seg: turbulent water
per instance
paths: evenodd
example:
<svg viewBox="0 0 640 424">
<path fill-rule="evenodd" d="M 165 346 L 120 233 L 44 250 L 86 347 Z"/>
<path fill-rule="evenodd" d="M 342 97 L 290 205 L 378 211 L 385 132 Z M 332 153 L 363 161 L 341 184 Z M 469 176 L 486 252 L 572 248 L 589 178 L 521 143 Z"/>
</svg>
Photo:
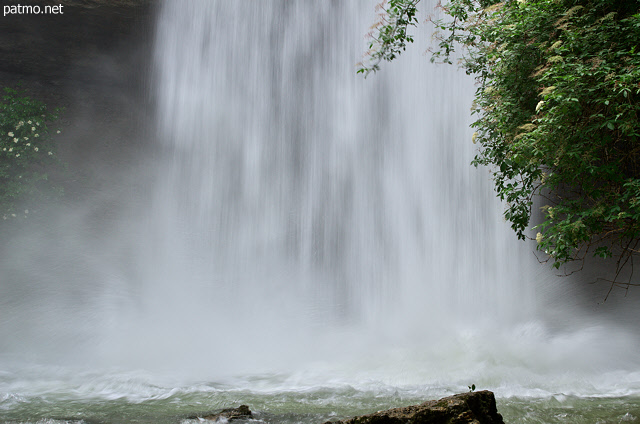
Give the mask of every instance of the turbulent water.
<svg viewBox="0 0 640 424">
<path fill-rule="evenodd" d="M 367 41 L 362 38 L 376 18 L 372 1 L 188 1 L 165 1 L 158 18 L 153 71 L 157 150 L 152 170 L 143 165 L 136 177 L 149 181 L 148 196 L 117 206 L 108 230 L 93 229 L 88 236 L 81 218 L 48 231 L 45 247 L 43 235 L 23 236 L 15 242 L 30 254 L 11 253 L 2 263 L 3 277 L 0 330 L 0 422 L 181 422 L 194 413 L 246 403 L 266 422 L 318 422 L 465 391 L 471 385 L 495 391 L 507 422 L 619 423 L 637 421 L 640 416 L 640 360 L 635 309 L 617 291 L 602 305 L 603 292 L 571 279 L 557 279 L 532 255 L 533 245 L 517 241 L 501 218 L 502 205 L 494 199 L 489 172 L 468 166 L 477 148 L 471 142 L 469 111 L 474 81 L 453 67 L 432 65 L 422 53 L 429 44 L 427 28 L 416 28 L 420 45 L 366 80 L 355 73 Z"/>
</svg>

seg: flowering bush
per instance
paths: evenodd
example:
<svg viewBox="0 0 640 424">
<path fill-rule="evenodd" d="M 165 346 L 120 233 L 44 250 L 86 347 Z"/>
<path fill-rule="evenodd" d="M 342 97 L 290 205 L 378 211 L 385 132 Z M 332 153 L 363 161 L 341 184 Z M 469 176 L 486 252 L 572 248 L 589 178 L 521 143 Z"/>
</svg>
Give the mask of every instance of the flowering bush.
<svg viewBox="0 0 640 424">
<path fill-rule="evenodd" d="M 56 120 L 56 114 L 48 113 L 45 104 L 25 96 L 23 92 L 6 87 L 0 105 L 0 216 L 5 220 L 21 217 L 25 218 L 36 209 L 34 205 L 61 195 L 62 187 L 49 179 L 48 171 L 60 165 L 56 155 L 55 146 L 51 139 L 48 124 Z"/>
<path fill-rule="evenodd" d="M 477 117 L 473 142 L 480 146 L 473 164 L 491 167 L 498 197 L 506 202 L 505 216 L 520 239 L 524 239 L 529 228 L 534 196 L 544 199 L 544 221 L 535 228 L 538 249 L 546 254 L 556 268 L 569 261 L 583 260 L 589 252 L 602 257 L 615 257 L 617 271 L 611 287 L 616 284 L 620 271 L 628 264 L 632 269 L 634 256 L 640 252 L 640 81 L 640 2 L 621 0 L 522 0 L 498 2 L 494 0 L 451 0 L 443 9 L 448 19 L 433 21 L 438 31 L 439 44 L 431 59 L 450 63 L 453 49 L 462 45 L 464 53 L 460 63 L 478 82 L 473 111 Z M 378 37 L 383 42 L 371 45 L 373 59 L 387 59 L 386 51 L 398 51 L 397 39 Z M 381 19 L 380 34 L 400 34 L 393 26 L 401 25 L 405 28 L 413 21 L 406 16 L 401 19 Z M 390 17 L 416 6 L 416 1 L 398 0 L 382 4 Z M 377 61 L 372 61 L 361 71 L 377 70 Z"/>
</svg>

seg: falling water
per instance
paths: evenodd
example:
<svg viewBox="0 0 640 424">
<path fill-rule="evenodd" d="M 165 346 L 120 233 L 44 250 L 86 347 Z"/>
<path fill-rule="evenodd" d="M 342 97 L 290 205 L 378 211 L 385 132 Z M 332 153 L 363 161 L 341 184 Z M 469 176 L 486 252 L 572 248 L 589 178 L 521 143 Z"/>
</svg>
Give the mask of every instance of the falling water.
<svg viewBox="0 0 640 424">
<path fill-rule="evenodd" d="M 517 276 L 522 269 L 515 245 L 500 220 L 500 205 L 492 199 L 488 173 L 469 167 L 474 152 L 467 119 L 473 83 L 452 67 L 433 67 L 419 54 L 366 80 L 355 73 L 367 26 L 373 21 L 371 2 L 327 2 L 306 4 L 277 1 L 248 5 L 231 2 L 166 2 L 160 17 L 156 53 L 158 92 L 158 136 L 168 156 L 151 217 L 152 246 L 148 297 L 152 314 L 176 308 L 180 317 L 169 319 L 178 328 L 202 328 L 202 317 L 195 310 L 219 315 L 206 326 L 209 334 L 237 337 L 238 333 L 260 345 L 258 356 L 305 355 L 321 333 L 358 329 L 339 344 L 347 351 L 368 337 L 386 345 L 430 339 L 429 344 L 466 327 L 484 325 L 506 327 L 531 319 L 536 299 Z M 223 357 L 225 370 L 236 367 L 237 353 L 231 348 Z M 264 362 L 249 356 L 245 361 Z"/>
<path fill-rule="evenodd" d="M 569 363 L 601 367 L 600 351 L 585 354 L 586 347 L 604 334 L 587 324 L 588 332 L 554 335 L 540 308 L 544 298 L 536 290 L 532 246 L 518 242 L 500 217 L 502 206 L 494 199 L 488 172 L 468 166 L 477 148 L 471 143 L 469 109 L 474 88 L 472 79 L 452 67 L 431 65 L 419 49 L 366 80 L 355 73 L 367 27 L 374 19 L 370 2 L 262 2 L 258 4 L 196 0 L 188 2 L 165 2 L 159 21 L 155 55 L 158 135 L 166 157 L 148 225 L 150 244 L 144 264 L 140 328 L 133 328 L 132 338 L 143 332 L 158 348 L 158 363 L 185 368 L 185 357 L 199 375 L 308 369 L 311 363 L 367 356 L 366 366 L 358 371 L 367 374 L 389 367 L 379 378 L 409 383 L 462 384 L 470 378 L 502 384 L 501 377 L 482 374 L 488 360 L 508 368 L 537 356 L 554 355 L 554 362 L 529 365 L 552 373 L 564 371 Z M 414 361 L 417 367 L 399 373 L 388 363 Z M 191 352 L 174 348 L 196 343 L 201 348 Z M 623 351 L 634 345 L 626 336 L 620 336 Z M 140 355 L 147 365 L 152 357 L 145 346 Z M 245 343 L 228 345 L 223 341 L 241 338 Z M 161 330 L 152 334 L 147 330 L 158 323 Z"/>
<path fill-rule="evenodd" d="M 95 261 L 79 275 L 32 273 L 32 281 L 53 281 L 61 291 L 87 286 L 100 288 L 89 303 L 56 311 L 57 325 L 31 321 L 19 328 L 42 329 L 15 339 L 39 339 L 13 344 L 61 351 L 95 370 L 108 369 L 107 377 L 76 373 L 66 385 L 90 398 L 169 399 L 177 392 L 160 389 L 186 383 L 184 393 L 267 393 L 312 392 L 349 390 L 404 401 L 465 390 L 471 384 L 497 391 L 498 397 L 623 396 L 640 393 L 636 335 L 606 318 L 584 311 L 571 288 L 549 276 L 533 255 L 531 243 L 518 242 L 501 217 L 502 206 L 493 196 L 489 172 L 469 166 L 477 148 L 471 142 L 469 110 L 474 90 L 473 80 L 450 66 L 432 65 L 422 52 L 429 41 L 426 26 L 417 27 L 419 45 L 365 80 L 355 72 L 366 42 L 362 37 L 375 19 L 372 1 L 166 1 L 158 18 L 153 71 L 157 149 L 148 200 L 122 209 L 119 229 L 106 237 L 98 250 L 93 241 L 77 241 L 74 253 L 100 251 L 99 258 L 110 258 L 126 249 L 127 261 Z M 46 382 L 15 372 L 0 391 L 47 393 Z M 42 310 L 42 305 L 13 312 L 21 316 Z M 5 323 L 3 334 L 18 334 L 17 327 Z M 434 10 L 434 3 L 423 1 L 422 10 Z M 11 342 L 0 345 L 16 356 Z M 25 291 L 6 291 L 16 299 Z M 62 343 L 48 335 L 54 328 Z M 12 408 L 13 397 L 0 398 Z M 36 359 L 47 363 L 47 352 Z"/>
</svg>

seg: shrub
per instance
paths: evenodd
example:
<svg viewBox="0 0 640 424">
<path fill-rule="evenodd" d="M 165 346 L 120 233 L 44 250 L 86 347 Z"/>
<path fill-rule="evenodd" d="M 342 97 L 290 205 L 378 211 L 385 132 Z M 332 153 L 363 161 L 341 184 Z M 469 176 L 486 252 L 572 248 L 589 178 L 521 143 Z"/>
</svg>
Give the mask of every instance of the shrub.
<svg viewBox="0 0 640 424">
<path fill-rule="evenodd" d="M 473 110 L 475 117 L 473 142 L 479 144 L 479 151 L 472 164 L 491 167 L 497 197 L 506 202 L 505 216 L 520 239 L 525 239 L 529 230 L 534 196 L 544 198 L 544 221 L 534 228 L 538 249 L 546 254 L 555 268 L 571 261 L 583 261 L 587 253 L 616 260 L 616 276 L 612 281 L 612 288 L 625 265 L 632 266 L 640 241 L 640 2 L 616 0 L 525 0 L 497 2 L 488 0 L 451 0 L 443 9 L 447 16 L 445 20 L 432 20 L 438 31 L 438 43 L 431 60 L 451 63 L 451 54 L 456 47 L 463 47 L 461 66 L 478 81 Z M 388 42 L 372 43 L 370 57 L 378 61 L 390 57 L 385 51 L 398 51 L 397 40 L 387 37 Z M 380 19 L 379 34 L 403 34 L 388 26 L 403 25 L 405 29 L 413 21 L 405 19 Z M 415 8 L 415 1 L 396 0 L 388 16 L 403 10 L 402 3 Z M 377 61 L 361 68 L 364 73 L 377 70 Z"/>
<path fill-rule="evenodd" d="M 41 203 L 55 198 L 62 194 L 61 186 L 49 178 L 49 171 L 61 166 L 56 154 L 55 145 L 50 136 L 49 125 L 57 119 L 56 114 L 47 112 L 47 108 L 42 102 L 29 98 L 24 92 L 11 88 L 4 88 L 4 95 L 0 103 L 0 215 L 4 221 L 20 217 L 25 218 L 38 209 Z"/>
</svg>

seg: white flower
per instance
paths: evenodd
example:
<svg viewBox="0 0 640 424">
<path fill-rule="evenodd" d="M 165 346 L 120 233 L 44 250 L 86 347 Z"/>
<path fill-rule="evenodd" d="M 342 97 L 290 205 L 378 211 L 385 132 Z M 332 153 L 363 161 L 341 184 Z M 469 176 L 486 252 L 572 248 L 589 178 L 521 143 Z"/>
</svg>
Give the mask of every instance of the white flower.
<svg viewBox="0 0 640 424">
<path fill-rule="evenodd" d="M 24 140 L 28 140 L 28 137 L 24 136 L 26 137 L 23 137 Z"/>
<path fill-rule="evenodd" d="M 3 152 L 4 151 L 8 150 L 5 148 L 7 147 L 3 148 Z"/>
<path fill-rule="evenodd" d="M 15 158 L 16 156 L 16 158 L 20 157 L 20 156 L 19 152 L 18 154 L 16 154 Z"/>
<path fill-rule="evenodd" d="M 59 130 L 58 129 L 56 133 L 59 134 L 62 132 Z"/>
<path fill-rule="evenodd" d="M 48 153 L 49 156 L 53 155 L 53 154 L 50 150 Z"/>
<path fill-rule="evenodd" d="M 11 214 L 12 217 L 16 217 L 16 214 Z"/>
<path fill-rule="evenodd" d="M 14 135 L 14 133 L 12 132 L 8 132 L 8 136 L 11 137 L 15 136 Z"/>
<path fill-rule="evenodd" d="M 32 124 L 32 121 L 30 120 L 26 123 L 31 124 Z"/>
<path fill-rule="evenodd" d="M 18 138 L 14 138 L 13 141 L 15 143 L 19 142 L 18 141 Z"/>
<path fill-rule="evenodd" d="M 36 128 L 34 127 L 31 128 L 32 132 L 35 132 Z"/>
<path fill-rule="evenodd" d="M 30 147 L 31 145 L 31 143 L 26 143 L 26 146 Z"/>
<path fill-rule="evenodd" d="M 11 148 L 10 147 L 9 152 L 12 152 L 13 150 L 13 148 Z"/>
<path fill-rule="evenodd" d="M 559 48 L 562 44 L 562 41 L 560 40 L 558 41 L 556 41 L 551 47 L 551 49 L 555 49 Z"/>
<path fill-rule="evenodd" d="M 536 113 L 542 108 L 545 103 L 544 101 L 539 101 L 535 109 Z"/>
<path fill-rule="evenodd" d="M 556 88 L 555 86 L 550 86 L 545 88 L 544 88 L 540 94 L 540 96 L 544 96 L 548 95 L 553 92 Z"/>
<path fill-rule="evenodd" d="M 34 151 L 38 152 L 40 150 L 38 149 L 40 148 L 36 147 L 35 146 Z"/>
<path fill-rule="evenodd" d="M 39 138 L 39 133 L 38 135 L 37 133 L 33 136 L 37 138 L 38 136 Z"/>
<path fill-rule="evenodd" d="M 555 212 L 553 208 L 551 207 L 550 206 L 547 210 L 548 217 L 551 219 L 554 219 Z"/>
<path fill-rule="evenodd" d="M 543 236 L 539 231 L 536 236 L 536 241 L 539 245 L 542 242 Z"/>
</svg>

